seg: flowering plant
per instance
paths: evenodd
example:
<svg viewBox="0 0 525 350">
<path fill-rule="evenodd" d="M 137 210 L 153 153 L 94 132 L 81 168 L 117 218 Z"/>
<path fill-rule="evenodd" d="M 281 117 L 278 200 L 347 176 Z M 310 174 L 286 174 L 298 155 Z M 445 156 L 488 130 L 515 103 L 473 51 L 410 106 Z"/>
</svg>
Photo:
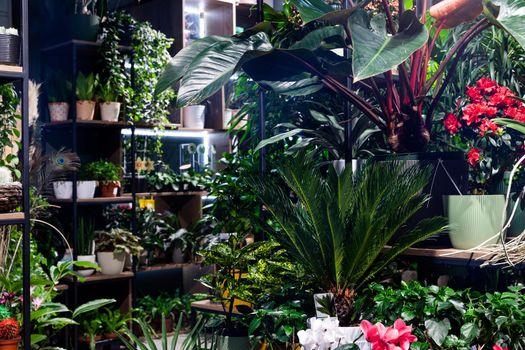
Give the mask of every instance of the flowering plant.
<svg viewBox="0 0 525 350">
<path fill-rule="evenodd" d="M 511 90 L 487 78 L 482 78 L 473 86 L 467 87 L 466 96 L 458 99 L 455 111 L 446 115 L 443 121 L 445 140 L 453 149 L 462 150 L 466 153 L 469 166 L 469 179 L 473 193 L 485 193 L 491 190 L 502 180 L 504 172 L 511 168 L 523 150 L 523 138 L 521 134 L 505 126 L 498 125 L 494 122 L 494 118 L 510 118 L 521 122 L 525 121 L 525 106 L 519 101 Z"/>
<path fill-rule="evenodd" d="M 411 334 L 412 328 L 411 326 L 407 326 L 402 319 L 397 319 L 392 327 L 386 327 L 381 323 L 379 322 L 373 325 L 367 320 L 363 320 L 360 325 L 360 327 L 364 334 L 367 341 L 372 344 L 372 350 L 407 350 L 410 348 L 410 344 L 417 341 L 417 337 Z"/>
<path fill-rule="evenodd" d="M 493 347 L 493 350 L 508 350 L 508 348 L 506 347 L 503 348 L 503 347 L 497 344 L 496 343 Z"/>
</svg>

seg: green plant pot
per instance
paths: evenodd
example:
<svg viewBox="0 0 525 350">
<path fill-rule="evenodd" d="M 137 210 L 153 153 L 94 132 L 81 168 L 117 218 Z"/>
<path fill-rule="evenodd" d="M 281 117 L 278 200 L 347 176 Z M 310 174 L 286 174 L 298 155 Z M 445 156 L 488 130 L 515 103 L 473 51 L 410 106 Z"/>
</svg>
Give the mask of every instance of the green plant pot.
<svg viewBox="0 0 525 350">
<path fill-rule="evenodd" d="M 248 336 L 220 336 L 218 339 L 218 350 L 246 350 L 251 348 Z"/>
<path fill-rule="evenodd" d="M 81 40 L 92 41 L 96 41 L 99 30 L 99 26 L 100 18 L 95 15 L 89 15 L 75 14 L 67 17 L 68 29 L 72 39 Z"/>
<path fill-rule="evenodd" d="M 505 197 L 502 195 L 452 195 L 450 196 L 443 196 L 445 212 L 449 220 L 449 232 L 452 245 L 455 249 L 470 249 L 480 245 L 496 244 L 499 240 L 499 236 L 495 236 L 503 225 L 506 215 L 501 216 L 505 209 Z"/>
</svg>

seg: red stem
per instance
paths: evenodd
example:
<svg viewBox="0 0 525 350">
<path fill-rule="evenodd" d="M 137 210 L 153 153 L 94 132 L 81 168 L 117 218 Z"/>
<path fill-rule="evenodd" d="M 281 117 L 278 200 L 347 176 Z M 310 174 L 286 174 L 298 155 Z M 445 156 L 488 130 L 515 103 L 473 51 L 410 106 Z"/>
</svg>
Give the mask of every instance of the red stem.
<svg viewBox="0 0 525 350">
<path fill-rule="evenodd" d="M 388 0 L 382 0 L 383 7 L 385 11 L 387 19 L 387 23 L 390 31 L 392 35 L 396 35 L 396 31 L 393 19 L 391 12 L 389 8 Z"/>
<path fill-rule="evenodd" d="M 426 81 L 426 77 L 428 72 L 428 66 L 430 59 L 430 57 L 435 46 L 435 44 L 438 38 L 440 33 L 443 28 L 445 23 L 442 21 L 437 28 L 433 38 L 430 45 L 427 49 L 425 57 L 425 62 L 423 66 L 422 65 L 422 70 L 420 80 L 420 85 L 417 94 L 420 95 L 424 85 Z"/>
</svg>

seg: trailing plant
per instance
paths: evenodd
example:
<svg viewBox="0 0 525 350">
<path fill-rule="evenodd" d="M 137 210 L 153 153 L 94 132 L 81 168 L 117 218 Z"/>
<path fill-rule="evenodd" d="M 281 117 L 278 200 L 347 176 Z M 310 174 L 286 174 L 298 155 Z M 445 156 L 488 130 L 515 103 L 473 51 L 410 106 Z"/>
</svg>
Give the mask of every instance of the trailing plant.
<svg viewBox="0 0 525 350">
<path fill-rule="evenodd" d="M 350 164 L 339 173 L 331 166 L 326 176 L 322 174 L 317 164 L 306 154 L 301 154 L 281 164 L 278 171 L 286 187 L 272 180 L 253 176 L 250 182 L 267 209 L 280 226 L 272 235 L 290 255 L 323 290 L 334 294 L 337 315 L 342 325 L 347 325 L 352 322 L 353 305 L 357 294 L 380 270 L 386 266 L 401 252 L 415 243 L 441 231 L 446 227 L 446 221 L 440 217 L 425 219 L 401 235 L 399 230 L 429 199 L 420 192 L 429 181 L 430 168 L 404 167 L 396 162 L 368 162 L 354 172 Z M 393 248 L 385 253 L 384 248 L 387 243 L 393 244 Z"/>
<path fill-rule="evenodd" d="M 7 167 L 14 175 L 18 179 L 21 175 L 19 168 L 19 159 L 17 155 L 18 149 L 21 149 L 21 134 L 17 125 L 21 117 L 17 112 L 17 108 L 20 103 L 20 99 L 12 84 L 4 84 L 0 86 L 0 166 Z"/>
<path fill-rule="evenodd" d="M 91 73 L 86 76 L 80 71 L 77 76 L 76 83 L 76 96 L 79 101 L 94 101 L 95 97 L 95 92 L 97 88 L 98 82 L 98 76 Z"/>
<path fill-rule="evenodd" d="M 79 179 L 89 181 L 101 181 L 103 182 L 120 181 L 121 177 L 121 167 L 111 162 L 104 160 L 99 160 L 93 162 L 82 164 L 79 170 Z"/>
<path fill-rule="evenodd" d="M 101 252 L 114 252 L 115 254 L 126 253 L 135 256 L 139 255 L 143 248 L 140 244 L 140 239 L 129 231 L 121 229 L 111 229 L 107 231 L 95 231 L 96 239 L 95 238 L 96 247 L 96 251 Z"/>
<path fill-rule="evenodd" d="M 419 19 L 414 10 L 404 8 L 404 1 L 399 1 L 398 21 L 393 18 L 387 1 L 382 1 L 383 15 L 371 17 L 361 8 L 370 1 L 353 4 L 347 9 L 334 11 L 332 7 L 322 1 L 304 2 L 295 0 L 284 7 L 282 14 L 267 7 L 265 21 L 235 37 L 207 37 L 193 42 L 173 58 L 158 86 L 159 92 L 179 81 L 177 100 L 178 107 L 199 103 L 220 89 L 232 75 L 241 69 L 262 86 L 280 93 L 295 95 L 308 95 L 325 88 L 341 96 L 368 117 L 387 137 L 390 148 L 395 151 L 421 151 L 429 143 L 434 112 L 469 42 L 492 24 L 510 33 L 521 46 L 525 46 L 522 36 L 525 4 L 511 0 L 489 1 L 476 0 L 459 4 L 467 16 L 459 18 L 438 10 L 443 3 L 434 5 L 429 11 L 434 20 L 427 16 L 427 0 L 417 4 L 423 16 Z M 441 60 L 433 73 L 429 67 L 436 39 L 443 30 L 474 19 L 484 10 L 485 16 L 473 24 Z M 340 82 L 342 77 L 353 79 L 353 86 L 365 89 L 374 97 L 375 105 L 368 102 L 353 89 Z M 334 54 L 333 48 L 351 49 L 351 57 L 347 58 Z M 378 78 L 384 79 L 385 88 L 380 90 Z M 290 5 L 295 6 L 300 15 L 298 20 Z M 398 82 L 392 77 L 398 74 Z"/>
</svg>

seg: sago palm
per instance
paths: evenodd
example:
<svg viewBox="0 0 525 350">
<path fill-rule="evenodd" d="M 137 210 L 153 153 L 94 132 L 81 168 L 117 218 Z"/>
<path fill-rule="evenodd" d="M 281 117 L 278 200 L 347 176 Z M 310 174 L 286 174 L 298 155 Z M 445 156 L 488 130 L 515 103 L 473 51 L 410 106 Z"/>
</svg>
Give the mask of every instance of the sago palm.
<svg viewBox="0 0 525 350">
<path fill-rule="evenodd" d="M 412 245 L 443 230 L 446 226 L 445 218 L 438 217 L 425 219 L 409 229 L 405 223 L 430 199 L 421 192 L 431 176 L 431 168 L 415 166 L 408 167 L 396 162 L 368 162 L 353 173 L 350 165 L 339 174 L 331 167 L 325 176 L 311 158 L 302 154 L 290 160 L 279 168 L 279 173 L 287 186 L 280 185 L 266 178 L 252 178 L 251 182 L 258 189 L 259 195 L 265 206 L 279 224 L 280 229 L 273 233 L 275 237 L 322 288 L 334 294 L 337 315 L 342 325 L 350 323 L 354 299 L 358 290 L 398 255 Z M 394 239 L 393 247 L 386 251 L 385 246 Z"/>
</svg>

